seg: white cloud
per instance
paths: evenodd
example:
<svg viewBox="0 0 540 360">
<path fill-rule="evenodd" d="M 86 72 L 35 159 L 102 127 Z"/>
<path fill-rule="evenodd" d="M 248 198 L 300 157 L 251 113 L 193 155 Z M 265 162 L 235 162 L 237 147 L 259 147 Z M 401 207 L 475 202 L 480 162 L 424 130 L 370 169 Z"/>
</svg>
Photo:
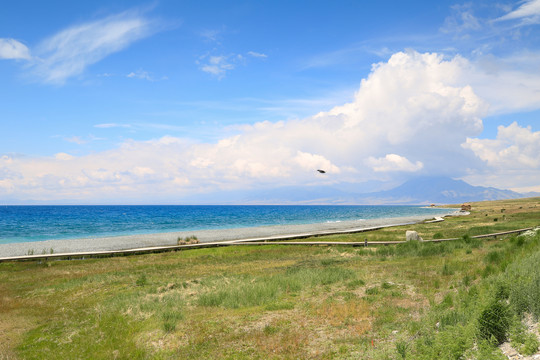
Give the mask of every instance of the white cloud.
<svg viewBox="0 0 540 360">
<path fill-rule="evenodd" d="M 460 76 L 460 81 L 469 83 L 476 93 L 489 104 L 489 114 L 496 114 L 519 111 L 528 111 L 540 108 L 540 73 L 536 67 L 540 59 L 540 53 L 530 53 L 516 54 L 508 58 L 496 58 L 492 56 L 481 58 L 476 62 L 464 62 Z"/>
<path fill-rule="evenodd" d="M 471 150 L 491 167 L 501 170 L 530 169 L 537 169 L 540 173 L 540 131 L 536 132 L 532 132 L 530 127 L 524 128 L 514 122 L 507 127 L 499 126 L 496 139 L 486 139 L 468 138 L 463 147 Z"/>
<path fill-rule="evenodd" d="M 247 54 L 253 57 L 260 58 L 267 58 L 267 55 L 263 53 L 253 52 L 255 51 L 249 51 Z"/>
<path fill-rule="evenodd" d="M 60 160 L 72 160 L 74 158 L 73 156 L 66 153 L 59 153 L 55 154 L 55 159 Z"/>
<path fill-rule="evenodd" d="M 306 171 L 312 172 L 315 169 L 323 169 L 326 173 L 331 174 L 340 174 L 340 169 L 336 165 L 332 164 L 332 162 L 321 155 L 298 151 L 294 159 L 300 167 Z"/>
<path fill-rule="evenodd" d="M 473 13 L 472 4 L 468 3 L 463 5 L 455 5 L 451 7 L 452 11 L 452 15 L 446 18 L 444 24 L 440 30 L 445 33 L 462 33 L 467 32 L 473 30 L 479 30 L 482 26 L 480 21 Z"/>
<path fill-rule="evenodd" d="M 230 56 L 221 55 L 219 56 L 210 56 L 206 59 L 205 63 L 200 64 L 200 69 L 204 72 L 217 76 L 219 78 L 223 78 L 227 71 L 234 69 L 235 65 L 230 61 Z"/>
<path fill-rule="evenodd" d="M 198 34 L 207 41 L 213 42 L 217 42 L 220 36 L 225 30 L 223 29 L 215 30 L 217 29 L 205 29 Z"/>
<path fill-rule="evenodd" d="M 165 76 L 161 77 L 162 78 L 157 78 L 153 75 L 148 72 L 141 69 L 140 69 L 135 72 L 131 72 L 125 76 L 128 78 L 139 79 L 148 81 L 153 82 L 160 80 L 165 80 L 169 79 Z"/>
<path fill-rule="evenodd" d="M 540 20 L 540 0 L 525 0 L 520 7 L 497 19 L 498 20 L 507 20 L 520 19 L 524 18 L 527 20 L 523 23 L 538 23 Z"/>
<path fill-rule="evenodd" d="M 105 123 L 102 123 L 104 124 L 98 124 L 94 125 L 94 127 L 99 128 L 130 128 L 133 126 L 129 124 Z"/>
<path fill-rule="evenodd" d="M 369 157 L 366 161 L 368 165 L 372 167 L 375 172 L 391 172 L 398 171 L 411 172 L 415 172 L 423 168 L 423 163 L 417 160 L 414 164 L 406 158 L 402 156 L 395 154 L 387 154 L 384 158 L 379 158 Z"/>
<path fill-rule="evenodd" d="M 240 54 L 218 55 L 212 55 L 206 54 L 198 58 L 196 63 L 202 71 L 210 74 L 215 76 L 219 79 L 221 79 L 230 71 L 234 69 L 239 65 L 245 65 L 247 59 L 244 55 Z M 250 51 L 247 55 L 254 58 L 266 58 L 267 55 Z"/>
<path fill-rule="evenodd" d="M 30 60 L 31 58 L 29 49 L 25 45 L 18 41 L 14 39 L 4 38 L 0 38 L 0 59 L 19 59 Z"/>
<path fill-rule="evenodd" d="M 362 81 L 359 89 L 351 102 L 308 118 L 274 122 L 260 122 L 241 128 L 235 136 L 224 138 L 216 143 L 195 143 L 170 136 L 148 141 L 127 141 L 118 148 L 73 158 L 20 158 L 0 161 L 0 172 L 10 175 L 3 178 L 2 191 L 16 193 L 20 198 L 47 199 L 57 198 L 98 199 L 124 198 L 168 199 L 201 192 L 267 186 L 301 185 L 347 181 L 358 182 L 386 177 L 385 171 L 444 173 L 458 176 L 464 173 L 464 165 L 476 160 L 473 152 L 460 146 L 467 139 L 479 135 L 482 130 L 481 118 L 486 112 L 485 104 L 466 83 L 460 82 L 469 63 L 461 57 L 446 59 L 437 54 L 421 54 L 412 52 L 396 53 L 387 62 L 376 64 L 368 77 Z M 327 170 L 327 176 L 317 176 L 318 167 Z M 105 129 L 117 124 L 101 124 Z"/>
<path fill-rule="evenodd" d="M 73 137 L 66 138 L 63 140 L 73 143 L 77 143 L 75 144 L 81 145 L 86 143 L 88 142 L 81 137 L 79 136 L 71 136 Z"/>
<path fill-rule="evenodd" d="M 124 49 L 136 41 L 149 36 L 159 30 L 158 24 L 135 11 L 129 11 L 108 17 L 103 19 L 74 26 L 61 31 L 53 36 L 44 40 L 37 48 L 35 52 L 38 58 L 33 65 L 35 74 L 42 80 L 49 83 L 63 84 L 68 78 L 79 75 L 89 66 L 103 59 L 109 55 Z"/>
<path fill-rule="evenodd" d="M 538 181 L 540 177 L 540 131 L 533 132 L 530 127 L 522 127 L 515 122 L 506 127 L 499 125 L 496 139 L 486 139 L 470 138 L 461 146 L 472 151 L 476 156 L 486 163 L 486 167 L 469 169 L 469 174 L 463 178 L 471 183 L 511 189 L 518 191 L 540 191 L 540 185 Z"/>
</svg>

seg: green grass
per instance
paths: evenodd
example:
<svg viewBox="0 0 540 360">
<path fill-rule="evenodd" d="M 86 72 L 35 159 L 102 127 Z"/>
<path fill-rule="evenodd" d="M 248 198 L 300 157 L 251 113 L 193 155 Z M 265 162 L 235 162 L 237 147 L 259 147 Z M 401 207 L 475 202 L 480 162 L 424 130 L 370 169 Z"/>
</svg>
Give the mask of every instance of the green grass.
<svg viewBox="0 0 540 360">
<path fill-rule="evenodd" d="M 415 225 L 411 228 L 445 237 L 462 237 L 458 241 L 435 243 L 412 242 L 375 248 L 266 246 L 200 249 L 170 253 L 73 261 L 0 263 L 0 358 L 19 359 L 67 359 L 74 358 L 113 359 L 169 359 L 186 358 L 209 359 L 414 359 L 503 358 L 495 345 L 504 339 L 510 340 L 522 354 L 532 354 L 539 345 L 522 324 L 523 318 L 540 316 L 540 237 L 512 236 L 496 239 L 479 240 L 469 237 L 481 228 L 489 232 L 531 226 L 537 214 L 537 200 L 482 204 L 471 216 L 439 223 Z M 386 229 L 380 233 L 346 235 L 352 241 L 369 237 L 400 240 L 408 227 Z"/>
</svg>

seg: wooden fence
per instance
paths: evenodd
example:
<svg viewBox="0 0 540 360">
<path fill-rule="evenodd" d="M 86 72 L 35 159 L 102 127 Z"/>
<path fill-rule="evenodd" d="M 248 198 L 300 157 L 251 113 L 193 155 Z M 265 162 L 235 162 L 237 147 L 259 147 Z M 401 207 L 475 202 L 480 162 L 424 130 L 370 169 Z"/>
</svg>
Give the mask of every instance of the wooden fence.
<svg viewBox="0 0 540 360">
<path fill-rule="evenodd" d="M 387 226 L 373 228 L 344 231 L 330 232 L 284 236 L 238 240 L 181 245 L 150 247 L 122 250 L 114 250 L 68 253 L 27 255 L 20 256 L 4 257 L 0 258 L 0 262 L 15 261 L 24 261 L 39 260 L 37 261 L 82 259 L 98 257 L 123 256 L 166 252 L 193 249 L 229 246 L 249 245 L 253 246 L 270 245 L 335 246 L 334 245 L 360 247 L 387 245 L 394 245 L 404 243 L 407 241 L 379 241 L 345 242 L 311 241 L 302 242 L 298 241 L 284 241 L 287 240 L 294 240 L 325 235 L 332 235 L 345 233 L 369 231 L 376 230 Z M 518 234 L 534 229 L 532 227 L 521 229 L 481 235 L 471 236 L 471 238 L 495 238 L 501 236 L 513 234 Z M 423 242 L 439 242 L 459 240 L 461 238 L 451 238 L 449 239 L 441 239 L 423 240 Z"/>
</svg>

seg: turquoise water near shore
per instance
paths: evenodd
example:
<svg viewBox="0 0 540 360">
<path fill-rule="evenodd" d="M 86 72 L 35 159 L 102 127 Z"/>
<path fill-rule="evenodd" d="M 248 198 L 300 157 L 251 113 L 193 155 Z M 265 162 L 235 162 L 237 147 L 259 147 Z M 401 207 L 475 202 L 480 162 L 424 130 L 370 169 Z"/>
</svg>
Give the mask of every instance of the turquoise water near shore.
<svg viewBox="0 0 540 360">
<path fill-rule="evenodd" d="M 279 225 L 288 225 L 348 221 L 361 221 L 371 219 L 387 218 L 422 215 L 439 216 L 451 213 L 453 209 L 428 208 L 421 206 L 370 206 L 294 205 L 290 206 L 270 205 L 263 206 L 251 205 L 228 206 L 224 205 L 208 206 L 189 205 L 167 206 L 154 205 L 136 206 L 4 206 L 0 207 L 0 244 L 40 241 L 57 239 L 94 238 L 114 236 L 187 231 L 240 228 Z"/>
</svg>

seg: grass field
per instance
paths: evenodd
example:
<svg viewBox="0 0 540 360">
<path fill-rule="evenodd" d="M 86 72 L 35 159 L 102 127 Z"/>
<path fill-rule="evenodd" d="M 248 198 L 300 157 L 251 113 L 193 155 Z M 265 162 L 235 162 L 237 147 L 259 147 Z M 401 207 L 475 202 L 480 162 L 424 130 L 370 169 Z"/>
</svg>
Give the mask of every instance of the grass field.
<svg viewBox="0 0 540 360">
<path fill-rule="evenodd" d="M 71 261 L 0 263 L 0 359 L 382 359 L 505 359 L 497 345 L 508 340 L 521 354 L 532 354 L 538 350 L 538 339 L 526 329 L 525 318 L 537 322 L 540 309 L 540 233 L 487 240 L 470 239 L 475 235 L 540 225 L 540 198 L 527 199 L 474 203 L 471 216 L 451 218 L 439 223 L 410 225 L 351 235 L 318 237 L 314 240 L 359 241 L 404 240 L 406 230 L 417 230 L 424 239 L 460 237 L 458 241 L 439 243 L 411 242 L 394 246 L 367 248 L 316 246 L 278 246 L 210 248 L 159 254 Z"/>
</svg>

